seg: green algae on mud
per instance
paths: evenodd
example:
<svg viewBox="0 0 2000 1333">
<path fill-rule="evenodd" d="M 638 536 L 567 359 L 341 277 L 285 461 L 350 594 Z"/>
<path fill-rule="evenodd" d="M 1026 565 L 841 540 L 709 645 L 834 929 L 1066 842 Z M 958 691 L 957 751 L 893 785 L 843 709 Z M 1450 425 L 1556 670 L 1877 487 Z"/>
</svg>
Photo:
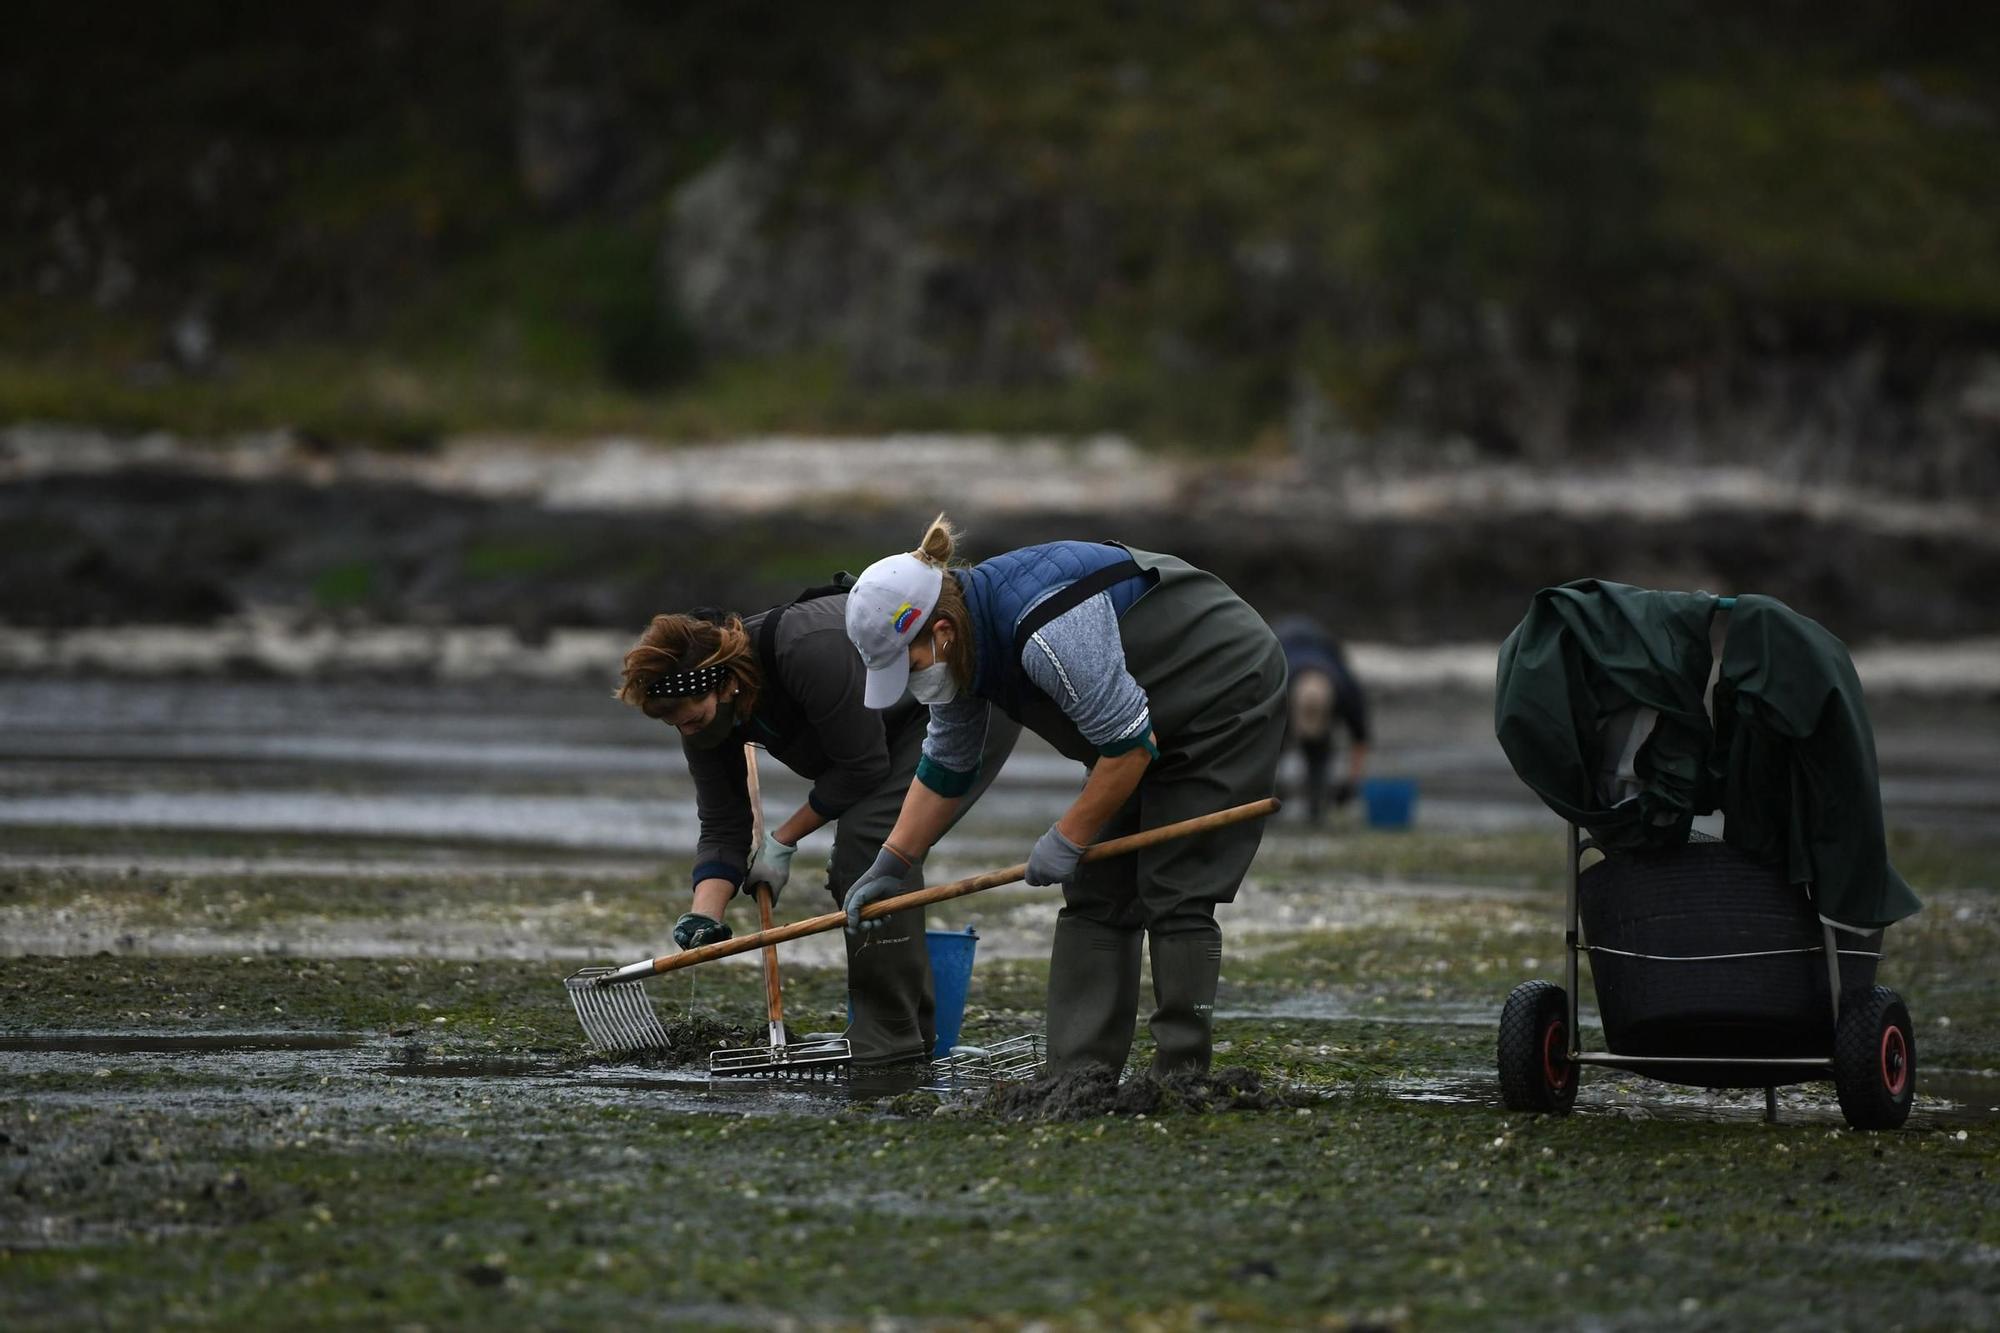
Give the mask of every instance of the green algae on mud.
<svg viewBox="0 0 2000 1333">
<path fill-rule="evenodd" d="M 963 1114 L 1014 1122 L 1074 1121 L 1108 1115 L 1195 1115 L 1229 1111 L 1266 1111 L 1308 1106 L 1318 1099 L 1277 1085 L 1268 1086 L 1257 1072 L 1241 1065 L 1209 1072 L 1179 1070 L 1163 1075 L 1140 1069 L 1121 1079 L 1109 1071 L 1094 1068 L 1039 1076 L 1022 1082 L 1002 1084 L 964 1109 Z"/>
<path fill-rule="evenodd" d="M 0 1099 L 11 1187 L 0 1201 L 0 1323 L 51 1329 L 84 1303 L 113 1327 L 150 1323 L 162 1305 L 185 1320 L 300 1325 L 502 1317 L 532 1323 L 694 1319 L 718 1309 L 731 1321 L 1011 1317 L 1270 1324 L 1376 1317 L 1420 1327 L 1479 1327 L 1569 1315 L 1673 1322 L 1694 1312 L 1728 1327 L 1838 1308 L 1855 1326 L 1964 1327 L 1993 1295 L 1989 1252 L 2000 1232 L 1981 1208 L 2000 1160 L 1994 1135 L 1860 1135 L 1814 1126 L 1533 1118 L 1484 1109 L 1418 1107 L 1359 1094 L 1293 1110 L 1022 1125 L 808 1115 L 742 1119 L 652 1114 L 641 1099 L 592 1107 L 470 1104 L 442 1124 L 389 1120 L 306 1104 L 225 1118 L 70 1107 L 39 1115 L 19 1098 Z M 41 1220 L 57 1244 L 22 1245 L 22 1230 Z M 1911 1305 L 1912 1254 L 1926 1295 Z M 194 1231 L 200 1247 L 165 1243 Z"/>
<path fill-rule="evenodd" d="M 438 1046 L 583 1055 L 588 1047 L 564 988 L 561 970 L 547 963 L 495 959 L 475 963 L 420 959 L 291 959 L 279 957 L 103 958 L 0 958 L 0 1032 L 160 1030 L 186 1031 L 303 1030 L 417 1036 Z M 694 983 L 655 984 L 654 1001 L 664 1023 L 719 1019 L 733 1031 L 762 1022 L 762 994 L 756 976 L 747 969 L 711 970 Z M 845 983 L 834 971 L 801 969 L 788 987 L 794 1014 L 802 1018 L 838 1020 Z"/>
<path fill-rule="evenodd" d="M 1906 1132 L 1863 1136 L 1843 1129 L 1825 1084 L 1805 1089 L 1767 1126 L 1754 1099 L 1684 1099 L 1593 1069 L 1572 1117 L 1528 1117 L 1498 1109 L 1491 1062 L 1499 1003 L 1515 981 L 1559 972 L 1559 901 L 1541 892 L 1413 899 L 1396 922 L 1301 930 L 1228 955 L 1218 1009 L 1219 1060 L 1313 1099 L 1303 1106 L 1202 1115 L 1181 1109 L 1017 1125 L 926 1095 L 867 1101 L 777 1087 L 706 1094 L 691 1076 L 626 1077 L 588 1055 L 554 963 L 265 957 L 0 959 L 0 1031 L 368 1033 L 357 1049 L 249 1052 L 233 1062 L 157 1052 L 147 1060 L 76 1056 L 0 1082 L 0 1327 L 71 1328 L 80 1309 L 110 1328 L 177 1322 L 248 1326 L 666 1323 L 865 1325 L 881 1315 L 942 1322 L 1268 1326 L 1372 1321 L 1390 1327 L 1832 1325 L 1951 1329 L 1989 1325 L 2000 1294 L 2000 1225 L 1990 1204 L 2000 1161 L 2000 1126 L 1946 1123 L 1923 1104 Z M 1992 973 L 2000 904 L 1976 884 L 1921 885 L 1929 910 L 1891 933 L 1883 977 L 1911 999 L 1923 1069 L 1944 1061 L 1982 1087 L 2000 1067 L 2000 983 Z M 757 1026 L 763 1010 L 755 969 L 725 967 L 648 983 L 662 1018 Z M 968 1031 L 1037 1030 L 1047 970 L 1039 961 L 979 962 Z M 845 997 L 838 969 L 797 967 L 785 979 L 793 1027 L 835 1026 Z"/>
<path fill-rule="evenodd" d="M 1339 826 L 1300 837 L 1270 838 L 1259 851 L 1259 874 L 1319 878 L 1331 871 L 1341 876 L 1409 884 L 1453 884 L 1542 890 L 1559 885 L 1562 871 L 1562 837 L 1560 831 L 1446 832 L 1417 828 L 1389 831 Z"/>
<path fill-rule="evenodd" d="M 585 852 L 564 844 L 521 841 L 502 844 L 469 844 L 457 838 L 362 833 L 162 827 L 138 825 L 17 824 L 7 826 L 8 846 L 15 855 L 59 862 L 69 858 L 127 858 L 134 873 L 145 871 L 149 861 L 164 857 L 228 858 L 253 866 L 258 860 L 313 859 L 334 864 L 380 862 L 433 862 L 445 867 L 521 861 L 599 862 L 609 871 L 648 876 L 659 868 L 661 858 Z"/>
<path fill-rule="evenodd" d="M 1418 827 L 1402 830 L 1333 827 L 1329 831 L 1267 839 L 1259 854 L 1258 873 L 1269 876 L 1323 878 L 1329 874 L 1413 885 L 1444 884 L 1559 892 L 1563 883 L 1564 835 L 1562 823 L 1552 817 L 1546 828 L 1495 832 L 1442 831 Z M 1892 827 L 1888 831 L 1890 857 L 1921 896 L 1928 889 L 2000 890 L 2000 837 L 1991 832 Z"/>
<path fill-rule="evenodd" d="M 381 922 L 385 934 L 419 944 L 417 933 L 437 922 L 460 924 L 477 921 L 520 929 L 531 916 L 581 942 L 605 937 L 648 936 L 665 930 L 667 898 L 654 871 L 580 875 L 550 871 L 534 874 L 482 875 L 475 869 L 435 875 L 353 875 L 335 866 L 312 873 L 186 873 L 135 866 L 128 874 L 83 867 L 22 868 L 0 875 L 0 913 L 19 923 L 60 912 L 110 929 L 138 932 L 221 928 L 241 934 L 287 927 L 307 932 L 315 922 Z"/>
</svg>

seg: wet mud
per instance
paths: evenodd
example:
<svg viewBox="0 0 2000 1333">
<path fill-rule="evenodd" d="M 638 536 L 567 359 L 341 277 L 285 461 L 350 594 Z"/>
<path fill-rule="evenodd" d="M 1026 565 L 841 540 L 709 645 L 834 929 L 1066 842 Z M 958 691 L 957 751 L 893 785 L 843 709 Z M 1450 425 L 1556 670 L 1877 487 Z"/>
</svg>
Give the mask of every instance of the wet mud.
<svg viewBox="0 0 2000 1333">
<path fill-rule="evenodd" d="M 1903 1133 L 1851 1134 L 1826 1083 L 1782 1089 L 1778 1124 L 1762 1124 L 1762 1092 L 1711 1093 L 1588 1069 L 1574 1115 L 1532 1117 L 1503 1109 L 1492 1062 L 1499 1007 L 1516 981 L 1560 973 L 1560 831 L 1546 819 L 1532 832 L 1484 834 L 1435 825 L 1397 836 L 1279 821 L 1230 917 L 1215 1074 L 1199 1080 L 1086 1079 L 927 1091 L 925 1078 L 709 1079 L 707 1052 L 766 1039 L 755 965 L 697 969 L 646 983 L 670 1046 L 649 1060 L 590 1052 L 562 983 L 573 955 L 628 962 L 663 937 L 687 864 L 605 848 L 558 858 L 478 837 L 417 844 L 189 829 L 8 828 L 9 853 L 51 862 L 0 864 L 0 949 L 30 926 L 48 943 L 133 935 L 111 955 L 78 944 L 0 959 L 0 1328 L 160 1326 L 457 1327 L 474 1318 L 520 1325 L 953 1326 L 995 1318 L 1113 1326 L 1782 1327 L 1836 1305 L 1851 1328 L 1990 1326 L 2000 1125 L 1998 854 L 1987 840 L 1902 841 L 1898 861 L 1929 900 L 1882 965 L 1919 1024 L 1918 1105 Z M 518 797 L 686 803 L 680 780 L 623 722 L 528 688 L 504 720 L 438 691 L 301 686 L 132 692 L 105 684 L 0 699 L 0 731 L 36 754 L 0 755 L 0 795 L 185 787 L 311 800 L 327 790 Z M 979 925 L 965 1040 L 1041 1029 L 1053 894 L 972 897 L 936 926 Z M 1479 768 L 1474 709 L 1384 711 L 1405 757 L 1479 802 L 1508 778 Z M 845 991 L 837 933 L 786 959 L 786 1008 L 798 1032 L 839 1025 Z M 287 735 L 300 701 L 314 701 L 310 730 L 370 749 L 364 760 L 301 753 L 264 767 L 227 758 L 236 742 Z M 1075 775 L 1026 767 L 1020 805 L 983 829 L 1015 859 L 1047 822 L 1025 827 L 1028 802 L 1065 803 Z M 1885 728 L 1882 747 L 1915 774 L 1933 735 L 1976 731 L 1956 716 Z M 1993 745 L 1974 735 L 1953 769 L 1971 774 Z M 533 749 L 575 728 L 590 754 Z M 440 957 L 507 941 L 519 956 Z M 427 763 L 425 745 L 457 737 L 446 763 Z M 1910 1301 L 1911 1260 L 1922 1263 L 1923 1301 Z"/>
<path fill-rule="evenodd" d="M 1073 1121 L 1109 1115 L 1124 1116 L 1200 1115 L 1228 1111 L 1273 1111 L 1308 1106 L 1324 1099 L 1315 1093 L 1272 1085 L 1254 1070 L 1232 1066 L 1209 1073 L 1186 1071 L 1160 1075 L 1145 1070 L 1120 1079 L 1109 1071 L 1087 1069 L 1001 1085 L 967 1107 L 966 1114 L 1008 1122 Z"/>
<path fill-rule="evenodd" d="M 1762 1121 L 1767 1117 L 1762 1089 L 1705 1089 L 1647 1080 L 1592 1079 L 1585 1074 L 1570 1116 L 1717 1125 Z M 1941 1070 L 1920 1071 L 1907 1129 L 1917 1131 L 2000 1124 L 2000 1079 L 1989 1073 Z M 1449 1076 L 1394 1079 L 1382 1087 L 1396 1101 L 1422 1104 L 1503 1109 L 1496 1077 L 1489 1074 L 1469 1073 Z M 1778 1123 L 1845 1126 L 1832 1082 L 1810 1082 L 1777 1088 Z"/>
<path fill-rule="evenodd" d="M 1570 1272 L 1575 1314 L 1611 1326 L 1646 1303 L 1641 1277 L 1748 1318 L 1837 1290 L 1857 1320 L 1893 1320 L 1895 1303 L 1879 1284 L 1914 1255 L 1930 1261 L 1931 1327 L 1968 1326 L 1991 1276 L 1992 1238 L 1970 1223 L 2000 1161 L 1990 1125 L 1946 1120 L 1927 1090 L 1907 1133 L 1866 1137 L 1841 1133 L 1830 1090 L 1787 1089 L 1778 1126 L 1759 1125 L 1760 1099 L 1589 1077 L 1576 1115 L 1528 1118 L 1501 1110 L 1493 1077 L 1472 1067 L 1489 1029 L 1248 1018 L 1233 1025 L 1238 1044 L 1263 1050 L 1311 1030 L 1337 1046 L 1398 1041 L 1387 1058 L 1419 1075 L 1402 1084 L 1365 1080 L 1301 1097 L 1260 1061 L 1203 1078 L 1053 1079 L 978 1099 L 872 1094 L 857 1081 L 709 1080 L 701 1066 L 655 1067 L 560 1052 L 480 1052 L 448 1039 L 357 1034 L 333 1050 L 257 1044 L 285 1034 L 211 1032 L 190 1047 L 133 1033 L 132 1050 L 104 1050 L 98 1033 L 42 1033 L 0 1057 L 0 1324 L 34 1329 L 87 1302 L 108 1326 L 147 1326 L 165 1298 L 220 1319 L 452 1326 L 477 1299 L 530 1326 L 629 1321 L 870 1324 L 878 1310 L 949 1323 L 1004 1309 L 1060 1322 L 1066 1309 L 1170 1327 L 1292 1325 L 1301 1311 L 1332 1311 L 1334 1326 L 1402 1308 L 1390 1327 L 1480 1327 L 1542 1319 L 1557 1272 Z M 171 1254 L 192 1239 L 220 1266 L 272 1274 L 268 1293 L 223 1277 L 213 1295 L 187 1295 Z M 856 1235 L 918 1261 L 888 1266 L 855 1261 Z M 1892 1188 L 1916 1210 L 1886 1233 L 1878 1201 Z M 1708 1237 L 1748 1229 L 1772 1240 L 1718 1251 Z M 1497 1223 L 1524 1208 L 1548 1230 Z M 1107 1266 L 1145 1282 L 1100 1285 Z M 2000 1084 L 1968 1073 L 1969 1096 Z"/>
<path fill-rule="evenodd" d="M 745 1048 L 768 1040 L 768 1031 L 727 1022 L 709 1014 L 691 1014 L 685 1016 L 660 1018 L 659 1025 L 665 1036 L 664 1042 L 640 1052 L 621 1053 L 615 1057 L 619 1062 L 649 1067 L 673 1067 L 705 1063 L 716 1050 Z"/>
<path fill-rule="evenodd" d="M 711 1077 L 704 1052 L 697 1059 L 475 1053 L 359 1034 L 286 1040 L 286 1034 L 218 1033 L 196 1037 L 148 1036 L 109 1038 L 88 1032 L 10 1039 L 0 1047 L 0 1083 L 52 1107 L 127 1115 L 180 1114 L 227 1106 L 295 1109 L 302 1093 L 318 1113 L 386 1125 L 417 1119 L 446 1130 L 480 1124 L 496 1107 L 543 1115 L 561 1107 L 634 1107 L 651 1114 L 732 1118 L 792 1114 L 890 1114 L 877 1104 L 918 1087 L 928 1068 L 836 1070 L 832 1077 Z M 707 1031 L 734 1031 L 716 1024 Z"/>
<path fill-rule="evenodd" d="M 0 1034 L 0 1052 L 58 1052 L 88 1054 L 168 1054 L 188 1052 L 327 1051 L 350 1049 L 362 1045 L 363 1037 L 344 1033 L 247 1032 L 192 1034 L 123 1034 L 67 1033 L 35 1035 Z"/>
<path fill-rule="evenodd" d="M 766 1034 L 705 1013 L 660 1019 L 659 1026 L 666 1040 L 645 1050 L 587 1054 L 560 1059 L 473 1055 L 434 1051 L 429 1043 L 411 1040 L 396 1047 L 392 1058 L 380 1066 L 382 1072 L 404 1076 L 449 1078 L 526 1077 L 553 1077 L 597 1073 L 608 1069 L 622 1071 L 671 1071 L 693 1068 L 706 1072 L 709 1056 L 718 1050 L 750 1048 Z"/>
</svg>

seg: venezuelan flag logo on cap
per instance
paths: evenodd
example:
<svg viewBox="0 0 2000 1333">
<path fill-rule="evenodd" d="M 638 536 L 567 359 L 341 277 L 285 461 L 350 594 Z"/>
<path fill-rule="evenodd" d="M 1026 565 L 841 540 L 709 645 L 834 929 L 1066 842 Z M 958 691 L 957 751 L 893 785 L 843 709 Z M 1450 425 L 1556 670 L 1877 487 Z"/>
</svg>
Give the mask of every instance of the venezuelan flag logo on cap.
<svg viewBox="0 0 2000 1333">
<path fill-rule="evenodd" d="M 921 614 L 920 610 L 906 601 L 898 608 L 893 621 L 894 630 L 899 635 L 903 634 L 908 628 Z"/>
</svg>

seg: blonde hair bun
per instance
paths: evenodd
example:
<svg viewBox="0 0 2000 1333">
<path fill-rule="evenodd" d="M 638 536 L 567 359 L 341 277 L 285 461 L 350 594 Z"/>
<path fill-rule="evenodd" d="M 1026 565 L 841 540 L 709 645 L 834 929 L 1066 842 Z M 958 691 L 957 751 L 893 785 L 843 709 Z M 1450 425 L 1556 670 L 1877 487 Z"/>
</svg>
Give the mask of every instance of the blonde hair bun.
<svg viewBox="0 0 2000 1333">
<path fill-rule="evenodd" d="M 928 527 L 914 553 L 925 562 L 941 569 L 949 566 L 954 558 L 960 534 L 944 513 L 940 512 Z"/>
</svg>

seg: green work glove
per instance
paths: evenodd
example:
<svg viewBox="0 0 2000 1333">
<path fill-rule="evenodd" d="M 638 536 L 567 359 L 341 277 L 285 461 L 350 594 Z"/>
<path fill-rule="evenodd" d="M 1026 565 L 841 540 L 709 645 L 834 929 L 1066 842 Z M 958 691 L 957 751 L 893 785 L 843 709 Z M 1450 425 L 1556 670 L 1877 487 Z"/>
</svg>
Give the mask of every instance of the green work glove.
<svg viewBox="0 0 2000 1333">
<path fill-rule="evenodd" d="M 781 893 L 788 881 L 790 865 L 797 847 L 778 841 L 773 834 L 766 832 L 745 879 L 742 892 L 754 898 L 756 887 L 760 883 L 768 885 L 771 893 L 772 907 L 776 907 Z"/>
<path fill-rule="evenodd" d="M 729 940 L 733 937 L 733 931 L 726 923 L 699 913 L 689 912 L 681 916 L 675 923 L 672 934 L 677 945 L 684 950 Z"/>
<path fill-rule="evenodd" d="M 912 864 L 885 845 L 869 869 L 863 873 L 847 894 L 843 904 L 846 914 L 848 932 L 863 932 L 878 929 L 882 923 L 882 917 L 863 921 L 860 914 L 865 907 L 878 899 L 895 895 L 901 890 Z"/>
</svg>

